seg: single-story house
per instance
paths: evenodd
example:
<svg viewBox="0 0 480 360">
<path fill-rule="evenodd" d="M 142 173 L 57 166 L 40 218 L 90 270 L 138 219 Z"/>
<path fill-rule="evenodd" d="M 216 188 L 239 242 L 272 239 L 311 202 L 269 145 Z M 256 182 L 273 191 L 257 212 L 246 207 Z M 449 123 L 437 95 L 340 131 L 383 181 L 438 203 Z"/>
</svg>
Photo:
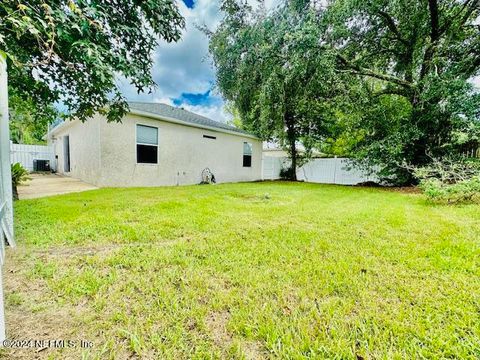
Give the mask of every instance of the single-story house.
<svg viewBox="0 0 480 360">
<path fill-rule="evenodd" d="M 57 172 L 80 179 L 88 183 L 101 187 L 156 186 L 197 184 L 202 181 L 202 173 L 207 167 L 213 174 L 217 182 L 259 181 L 262 177 L 262 141 L 253 135 L 224 123 L 215 121 L 180 108 L 158 103 L 129 102 L 130 112 L 123 118 L 121 123 L 108 123 L 104 116 L 96 115 L 84 123 L 76 120 L 61 123 L 50 131 L 48 138 L 54 145 Z"/>
</svg>

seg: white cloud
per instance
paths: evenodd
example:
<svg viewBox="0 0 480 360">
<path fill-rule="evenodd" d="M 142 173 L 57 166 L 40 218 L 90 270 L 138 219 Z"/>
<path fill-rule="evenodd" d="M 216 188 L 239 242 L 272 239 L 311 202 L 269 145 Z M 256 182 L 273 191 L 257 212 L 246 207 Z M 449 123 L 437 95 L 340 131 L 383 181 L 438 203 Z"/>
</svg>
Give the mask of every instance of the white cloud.
<svg viewBox="0 0 480 360">
<path fill-rule="evenodd" d="M 137 94 L 134 88 L 124 80 L 120 82 L 122 90 L 128 100 L 160 102 L 173 105 L 172 99 L 180 98 L 183 93 L 203 94 L 213 87 L 215 80 L 215 73 L 208 50 L 208 39 L 195 25 L 206 25 L 210 30 L 214 30 L 223 16 L 220 11 L 220 0 L 196 0 L 195 5 L 191 10 L 182 1 L 178 1 L 179 8 L 186 21 L 186 28 L 183 33 L 182 39 L 176 43 L 160 42 L 155 55 L 155 61 L 152 72 L 154 79 L 158 86 L 152 94 Z M 222 101 L 215 101 L 214 104 L 204 105 L 181 105 L 186 109 L 219 121 L 225 121 L 231 117 L 224 112 Z M 266 0 L 266 8 L 271 8 L 279 4 L 281 0 Z M 248 0 L 252 5 L 258 4 L 256 0 Z"/>
<path fill-rule="evenodd" d="M 204 93 L 210 89 L 215 78 L 214 70 L 212 66 L 208 51 L 208 38 L 194 26 L 205 24 L 210 28 L 215 28 L 221 18 L 218 1 L 204 0 L 197 0 L 193 9 L 187 8 L 182 1 L 179 4 L 180 10 L 186 21 L 186 28 L 180 41 L 176 43 L 172 44 L 163 43 L 159 45 L 156 54 L 156 62 L 153 71 L 153 76 L 159 87 L 159 91 L 163 96 L 170 97 L 178 97 L 183 93 Z"/>
<path fill-rule="evenodd" d="M 472 82 L 479 90 L 480 88 L 480 76 L 476 76 L 478 77 L 474 77 L 472 80 Z"/>
<path fill-rule="evenodd" d="M 185 104 L 180 106 L 184 107 L 183 108 L 194 113 L 204 116 L 213 120 L 218 121 L 225 122 L 231 119 L 232 117 L 231 115 L 225 112 L 223 105 L 191 105 Z"/>
<path fill-rule="evenodd" d="M 222 17 L 219 11 L 219 1 L 203 0 L 197 0 L 193 9 L 189 9 L 182 1 L 178 2 L 179 9 L 186 21 L 186 27 L 183 33 L 181 40 L 176 43 L 161 42 L 156 51 L 154 65 L 152 71 L 154 79 L 158 86 L 152 94 L 136 94 L 135 89 L 123 80 L 121 84 L 124 95 L 130 100 L 150 101 L 172 103 L 171 99 L 180 97 L 182 93 L 191 93 L 198 94 L 207 92 L 212 86 L 215 80 L 215 73 L 210 60 L 208 49 L 208 38 L 194 26 L 204 24 L 213 30 Z"/>
</svg>

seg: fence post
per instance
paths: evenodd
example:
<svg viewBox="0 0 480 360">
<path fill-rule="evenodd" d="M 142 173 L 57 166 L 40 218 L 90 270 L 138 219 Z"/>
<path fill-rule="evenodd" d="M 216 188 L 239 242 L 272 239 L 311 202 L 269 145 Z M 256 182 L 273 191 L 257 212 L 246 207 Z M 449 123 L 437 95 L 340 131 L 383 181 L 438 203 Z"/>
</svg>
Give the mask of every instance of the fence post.
<svg viewBox="0 0 480 360">
<path fill-rule="evenodd" d="M 337 183 L 336 181 L 337 165 L 337 157 L 335 154 L 334 159 L 334 172 L 333 181 L 334 179 L 333 183 L 335 184 Z"/>
<path fill-rule="evenodd" d="M 9 243 L 13 246 L 13 201 L 11 175 L 10 152 L 8 101 L 7 68 L 6 56 L 4 52 L 0 50 L 0 178 L 1 185 L 0 190 L 0 205 L 3 209 L 0 212 L 1 233 L 0 240 L 4 241 L 4 234 Z M 3 298 L 3 266 L 0 266 L 0 341 L 5 340 L 6 335 L 5 326 L 5 322 Z M 0 262 L 3 265 L 3 258 L 4 254 L 2 250 Z"/>
<path fill-rule="evenodd" d="M 8 99 L 8 93 L 7 66 L 6 57 L 4 53 L 0 51 L 0 162 L 2 189 L 3 193 L 2 200 L 6 202 L 6 205 L 3 225 L 3 229 L 6 233 L 7 239 L 10 245 L 14 246 L 13 219 L 13 197 L 11 177 L 10 141 L 9 126 Z"/>
</svg>

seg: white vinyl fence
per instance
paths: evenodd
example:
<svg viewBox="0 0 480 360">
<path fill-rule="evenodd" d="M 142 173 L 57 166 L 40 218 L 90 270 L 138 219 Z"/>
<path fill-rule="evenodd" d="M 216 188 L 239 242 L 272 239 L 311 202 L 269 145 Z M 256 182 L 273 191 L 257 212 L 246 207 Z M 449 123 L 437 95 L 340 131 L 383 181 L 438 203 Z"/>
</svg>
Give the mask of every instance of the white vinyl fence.
<svg viewBox="0 0 480 360">
<path fill-rule="evenodd" d="M 377 182 L 378 178 L 373 175 L 369 175 L 356 168 L 352 167 L 347 158 L 322 158 L 311 160 L 303 166 L 297 169 L 297 179 L 307 182 L 331 184 L 350 185 L 354 185 L 369 181 Z M 263 160 L 264 161 L 263 170 L 263 180 L 274 180 L 280 178 L 280 169 L 290 161 L 286 158 L 280 157 L 271 157 L 265 156 Z"/>
<path fill-rule="evenodd" d="M 46 146 L 42 145 L 33 145 L 13 144 L 12 142 L 11 146 L 11 163 L 13 164 L 18 162 L 26 169 L 29 171 L 33 171 L 34 160 L 49 160 L 51 169 L 55 169 L 55 161 L 53 145 Z"/>
<path fill-rule="evenodd" d="M 9 132 L 8 96 L 7 77 L 7 65 L 5 53 L 0 52 L 0 344 L 4 341 L 6 336 L 5 327 L 4 305 L 3 284 L 3 268 L 5 253 L 5 246 L 7 242 L 11 247 L 15 247 L 13 225 L 13 204 L 10 159 Z"/>
<path fill-rule="evenodd" d="M 375 176 L 369 175 L 358 169 L 354 168 L 348 158 L 326 158 L 322 159 L 313 159 L 296 171 L 298 180 L 303 180 L 307 182 L 348 185 L 354 185 L 369 181 L 377 182 L 378 178 Z"/>
<path fill-rule="evenodd" d="M 289 160 L 283 157 L 278 157 L 264 156 L 262 160 L 262 164 L 263 168 L 262 170 L 263 174 L 263 180 L 275 180 L 280 178 L 280 171 L 284 165 L 284 162 Z"/>
</svg>

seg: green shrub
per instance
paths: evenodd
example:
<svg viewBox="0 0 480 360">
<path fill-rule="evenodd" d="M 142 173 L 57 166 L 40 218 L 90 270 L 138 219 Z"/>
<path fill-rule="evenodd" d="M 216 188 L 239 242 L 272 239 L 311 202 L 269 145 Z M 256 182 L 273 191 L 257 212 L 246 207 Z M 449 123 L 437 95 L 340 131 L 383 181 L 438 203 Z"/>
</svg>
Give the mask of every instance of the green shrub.
<svg viewBox="0 0 480 360">
<path fill-rule="evenodd" d="M 444 183 L 437 179 L 428 179 L 420 182 L 420 187 L 426 196 L 432 201 L 442 203 L 453 203 L 476 202 L 480 201 L 480 176 L 477 177 L 451 184 Z"/>
<path fill-rule="evenodd" d="M 30 179 L 28 175 L 29 175 L 28 171 L 19 163 L 16 163 L 11 165 L 12 187 L 13 193 L 13 197 L 16 201 L 18 198 L 18 192 L 17 187 L 22 183 Z"/>
<path fill-rule="evenodd" d="M 419 180 L 419 186 L 428 199 L 434 202 L 451 204 L 471 202 L 480 202 L 480 161 L 477 159 L 455 159 L 447 158 L 445 159 L 434 159 L 430 165 L 413 169 L 414 176 Z"/>
<path fill-rule="evenodd" d="M 290 167 L 282 167 L 279 174 L 281 179 L 286 180 L 291 180 L 294 178 L 295 170 Z"/>
</svg>

